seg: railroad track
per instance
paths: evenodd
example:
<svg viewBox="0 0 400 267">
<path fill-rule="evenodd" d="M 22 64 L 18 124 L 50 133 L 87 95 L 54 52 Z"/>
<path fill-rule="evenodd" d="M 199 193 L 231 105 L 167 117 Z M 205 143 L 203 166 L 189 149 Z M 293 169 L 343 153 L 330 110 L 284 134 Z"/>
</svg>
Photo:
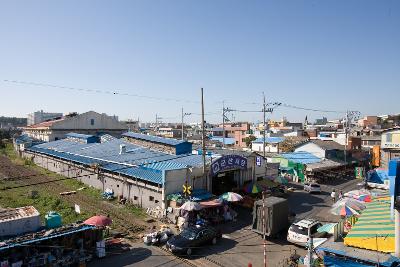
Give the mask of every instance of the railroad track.
<svg viewBox="0 0 400 267">
<path fill-rule="evenodd" d="M 197 267 L 205 266 L 209 267 L 212 266 L 208 263 L 211 263 L 215 265 L 215 266 L 224 267 L 226 267 L 217 261 L 206 256 L 198 259 L 191 260 L 185 259 L 187 258 L 180 257 L 172 253 L 164 247 L 160 246 L 158 248 L 166 253 L 171 256 L 190 266 Z M 203 262 L 201 261 L 207 261 L 207 263 Z"/>
</svg>

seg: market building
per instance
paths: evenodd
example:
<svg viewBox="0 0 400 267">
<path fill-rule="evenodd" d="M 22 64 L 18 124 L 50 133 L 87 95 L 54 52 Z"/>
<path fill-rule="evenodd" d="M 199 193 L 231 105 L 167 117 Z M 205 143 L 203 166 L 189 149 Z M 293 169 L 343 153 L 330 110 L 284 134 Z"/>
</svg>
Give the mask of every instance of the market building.
<svg viewBox="0 0 400 267">
<path fill-rule="evenodd" d="M 132 203 L 144 208 L 160 206 L 158 207 L 165 208 L 166 195 L 182 190 L 182 185 L 187 182 L 197 188 L 206 188 L 206 181 L 202 177 L 202 156 L 191 154 L 191 144 L 181 143 L 176 140 L 157 137 L 153 143 L 154 147 L 150 148 L 132 143 L 128 141 L 111 137 L 100 139 L 96 139 L 89 135 L 70 134 L 64 139 L 28 147 L 22 152 L 22 156 L 31 158 L 35 164 L 68 177 L 77 179 L 89 185 L 104 191 L 109 188 L 117 196 L 125 198 Z M 154 149 L 161 146 L 168 148 L 169 153 Z M 188 153 L 182 153 L 183 149 L 180 145 L 189 146 Z"/>
</svg>

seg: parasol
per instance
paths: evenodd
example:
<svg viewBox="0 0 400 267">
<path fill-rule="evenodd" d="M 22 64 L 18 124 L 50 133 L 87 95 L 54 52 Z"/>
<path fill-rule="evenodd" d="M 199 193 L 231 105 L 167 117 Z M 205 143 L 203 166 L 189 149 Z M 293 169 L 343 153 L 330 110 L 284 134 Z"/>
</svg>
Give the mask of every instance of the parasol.
<svg viewBox="0 0 400 267">
<path fill-rule="evenodd" d="M 232 192 L 227 192 L 223 194 L 219 197 L 222 199 L 229 202 L 235 202 L 240 201 L 244 198 L 242 196 L 236 193 Z"/>
<path fill-rule="evenodd" d="M 180 208 L 180 209 L 188 211 L 199 210 L 203 209 L 202 208 L 202 207 L 199 203 L 192 201 L 188 201 L 184 203 Z"/>
<path fill-rule="evenodd" d="M 111 218 L 110 218 L 107 216 L 102 215 L 98 215 L 90 218 L 85 221 L 84 220 L 84 224 L 96 226 L 107 226 L 111 224 L 112 222 Z"/>
</svg>

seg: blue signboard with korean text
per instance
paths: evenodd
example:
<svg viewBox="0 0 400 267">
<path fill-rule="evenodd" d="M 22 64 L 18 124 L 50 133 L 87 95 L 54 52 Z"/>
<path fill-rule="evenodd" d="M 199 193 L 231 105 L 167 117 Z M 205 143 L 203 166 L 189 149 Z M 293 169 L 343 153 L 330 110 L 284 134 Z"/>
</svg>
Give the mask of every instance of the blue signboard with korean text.
<svg viewBox="0 0 400 267">
<path fill-rule="evenodd" d="M 247 167 L 247 159 L 241 156 L 237 155 L 226 155 L 214 161 L 211 165 L 211 170 L 210 170 L 212 177 L 220 172 L 233 169 L 246 169 Z"/>
<path fill-rule="evenodd" d="M 261 166 L 262 164 L 262 158 L 259 156 L 257 156 L 256 159 L 256 164 L 257 166 Z"/>
</svg>

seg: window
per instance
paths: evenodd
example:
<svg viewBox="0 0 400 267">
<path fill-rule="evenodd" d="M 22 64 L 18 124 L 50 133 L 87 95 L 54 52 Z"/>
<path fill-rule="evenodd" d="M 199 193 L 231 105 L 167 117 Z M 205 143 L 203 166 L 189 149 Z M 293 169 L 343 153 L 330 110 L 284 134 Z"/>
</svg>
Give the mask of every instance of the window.
<svg viewBox="0 0 400 267">
<path fill-rule="evenodd" d="M 94 119 L 91 119 L 90 121 L 91 125 L 94 125 Z"/>
<path fill-rule="evenodd" d="M 155 203 L 159 203 L 159 201 L 157 200 L 155 200 Z"/>
<path fill-rule="evenodd" d="M 153 196 L 149 196 L 149 201 L 154 201 L 154 197 Z"/>
<path fill-rule="evenodd" d="M 386 142 L 392 142 L 392 134 L 389 134 L 389 132 L 386 136 Z"/>
<path fill-rule="evenodd" d="M 134 200 L 138 200 L 138 197 L 136 196 L 134 196 Z"/>
<path fill-rule="evenodd" d="M 119 184 L 117 184 L 118 189 L 119 188 Z"/>
</svg>

